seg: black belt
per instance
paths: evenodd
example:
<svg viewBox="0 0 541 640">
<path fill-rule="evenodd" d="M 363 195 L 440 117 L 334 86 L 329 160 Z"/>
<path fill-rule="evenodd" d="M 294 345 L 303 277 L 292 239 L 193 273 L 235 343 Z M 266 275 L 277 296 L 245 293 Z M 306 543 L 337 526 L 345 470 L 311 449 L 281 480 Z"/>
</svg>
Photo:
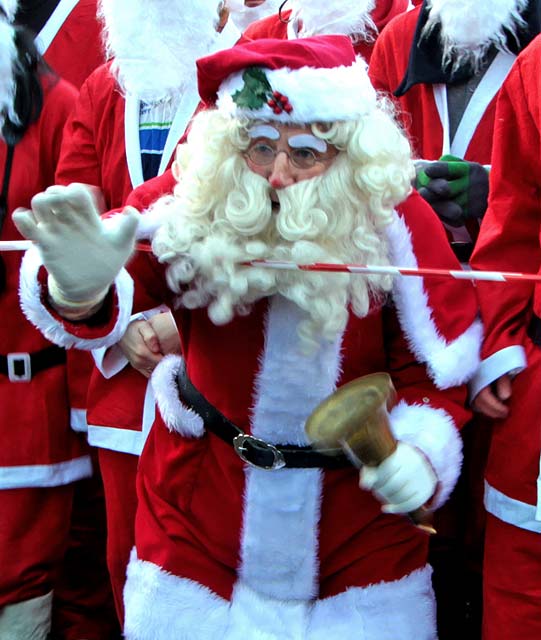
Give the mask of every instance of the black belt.
<svg viewBox="0 0 541 640">
<path fill-rule="evenodd" d="M 534 314 L 532 317 L 527 329 L 527 334 L 528 336 L 536 346 L 541 346 L 541 319 Z"/>
<path fill-rule="evenodd" d="M 39 372 L 49 368 L 66 362 L 66 353 L 65 349 L 55 345 L 51 345 L 33 353 L 16 352 L 5 355 L 0 355 L 0 373 L 6 375 L 13 382 L 25 382 L 30 380 Z"/>
<path fill-rule="evenodd" d="M 450 243 L 453 251 L 459 262 L 464 263 L 469 263 L 475 245 L 471 242 L 462 242 L 454 241 Z"/>
<path fill-rule="evenodd" d="M 233 447 L 242 460 L 252 466 L 269 470 L 279 469 L 283 467 L 300 468 L 318 468 L 335 469 L 348 467 L 352 464 L 340 449 L 330 449 L 324 453 L 316 450 L 311 447 L 299 447 L 292 445 L 273 445 L 245 433 L 219 412 L 194 386 L 189 379 L 183 366 L 177 380 L 181 399 L 183 403 L 203 418 L 206 429 Z"/>
</svg>

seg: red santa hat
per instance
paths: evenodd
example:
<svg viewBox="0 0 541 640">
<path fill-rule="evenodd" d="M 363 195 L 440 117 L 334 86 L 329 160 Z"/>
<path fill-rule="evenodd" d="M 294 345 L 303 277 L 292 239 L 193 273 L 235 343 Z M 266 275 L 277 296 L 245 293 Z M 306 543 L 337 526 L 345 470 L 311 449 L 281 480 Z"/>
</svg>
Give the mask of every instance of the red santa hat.
<svg viewBox="0 0 541 640">
<path fill-rule="evenodd" d="M 221 111 L 235 117 L 247 116 L 251 119 L 271 120 L 287 123 L 330 122 L 355 119 L 372 111 L 376 104 L 376 94 L 368 78 L 365 62 L 356 56 L 349 37 L 332 35 L 292 40 L 264 39 L 251 41 L 200 59 L 197 61 L 199 93 L 206 105 L 215 105 Z"/>
</svg>

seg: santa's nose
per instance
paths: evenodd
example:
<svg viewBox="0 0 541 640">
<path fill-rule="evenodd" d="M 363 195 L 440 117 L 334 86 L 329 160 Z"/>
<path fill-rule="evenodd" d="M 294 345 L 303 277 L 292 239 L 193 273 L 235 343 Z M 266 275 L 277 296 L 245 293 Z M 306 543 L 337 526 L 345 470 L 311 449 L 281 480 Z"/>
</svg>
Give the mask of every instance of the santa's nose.
<svg viewBox="0 0 541 640">
<path fill-rule="evenodd" d="M 272 188 L 277 189 L 284 188 L 291 185 L 295 182 L 294 175 L 294 169 L 291 164 L 289 157 L 285 151 L 279 151 L 275 156 L 272 169 L 268 179 Z"/>
</svg>

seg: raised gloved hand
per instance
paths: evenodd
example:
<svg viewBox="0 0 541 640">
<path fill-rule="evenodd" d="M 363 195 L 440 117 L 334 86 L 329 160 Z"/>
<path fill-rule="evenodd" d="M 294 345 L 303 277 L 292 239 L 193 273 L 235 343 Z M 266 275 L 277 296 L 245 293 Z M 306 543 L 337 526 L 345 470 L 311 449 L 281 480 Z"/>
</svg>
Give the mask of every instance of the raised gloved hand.
<svg viewBox="0 0 541 640">
<path fill-rule="evenodd" d="M 111 284 L 132 253 L 138 221 L 138 212 L 132 208 L 126 208 L 124 212 L 104 223 L 100 217 L 98 208 L 91 191 L 84 185 L 72 184 L 66 187 L 54 186 L 32 198 L 31 209 L 17 209 L 13 214 L 14 223 L 24 237 L 36 243 L 49 274 L 49 287 L 52 300 L 60 307 L 79 308 L 99 303 L 105 296 Z"/>
<path fill-rule="evenodd" d="M 382 510 L 387 513 L 404 514 L 411 512 L 424 505 L 434 495 L 437 484 L 437 478 L 430 463 L 420 450 L 404 442 L 399 442 L 395 451 L 380 464 L 376 467 L 364 466 L 361 470 L 359 483 L 361 488 L 372 491 L 377 498 L 383 503 Z"/>
<path fill-rule="evenodd" d="M 438 162 L 429 162 L 419 161 L 416 165 L 416 187 L 421 195 L 434 209 L 442 221 L 452 226 L 462 226 L 467 219 L 476 218 L 482 218 L 487 208 L 489 185 L 489 175 L 487 170 L 483 165 L 473 162 L 466 161 L 451 155 L 443 155 Z"/>
</svg>

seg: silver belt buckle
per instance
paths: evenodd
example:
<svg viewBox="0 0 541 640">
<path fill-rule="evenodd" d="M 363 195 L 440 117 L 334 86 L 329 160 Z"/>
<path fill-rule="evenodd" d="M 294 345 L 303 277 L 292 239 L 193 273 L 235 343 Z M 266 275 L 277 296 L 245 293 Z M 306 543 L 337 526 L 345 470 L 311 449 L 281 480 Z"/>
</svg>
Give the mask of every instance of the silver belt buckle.
<svg viewBox="0 0 541 640">
<path fill-rule="evenodd" d="M 30 353 L 21 352 L 19 353 L 15 352 L 7 354 L 7 363 L 8 377 L 11 382 L 26 382 L 30 381 L 32 376 Z M 15 368 L 17 364 L 23 362 L 23 373 L 17 373 Z"/>
<path fill-rule="evenodd" d="M 266 470 L 274 470 L 282 468 L 286 465 L 282 452 L 271 444 L 247 434 L 238 434 L 233 440 L 233 445 L 236 453 L 245 463 L 253 467 Z M 267 450 L 273 454 L 273 461 L 271 465 L 259 465 L 254 463 L 245 457 L 246 447 L 247 441 L 256 444 L 259 448 Z"/>
</svg>

